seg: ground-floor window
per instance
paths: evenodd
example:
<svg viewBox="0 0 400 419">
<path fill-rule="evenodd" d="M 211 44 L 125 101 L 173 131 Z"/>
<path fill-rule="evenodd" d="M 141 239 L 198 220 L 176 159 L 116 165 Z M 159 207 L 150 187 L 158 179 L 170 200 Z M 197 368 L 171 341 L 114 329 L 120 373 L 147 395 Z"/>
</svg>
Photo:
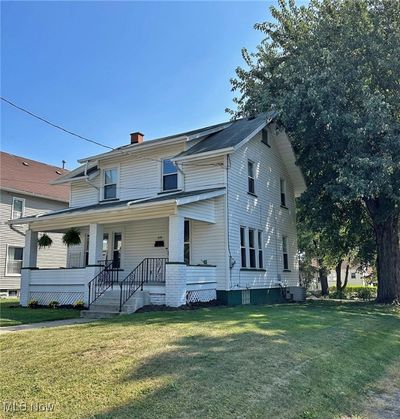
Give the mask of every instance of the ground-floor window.
<svg viewBox="0 0 400 419">
<path fill-rule="evenodd" d="M 283 236 L 282 238 L 282 242 L 283 260 L 283 268 L 284 270 L 288 270 L 289 268 L 289 264 L 288 245 L 288 240 L 287 236 Z"/>
<path fill-rule="evenodd" d="M 7 254 L 6 271 L 6 275 L 20 275 L 21 273 L 23 254 L 23 247 L 8 246 Z"/>
<path fill-rule="evenodd" d="M 263 234 L 261 230 L 257 230 L 253 228 L 249 228 L 242 226 L 240 228 L 240 237 L 241 259 L 241 268 L 261 269 L 265 268 L 264 267 L 263 242 Z"/>
</svg>

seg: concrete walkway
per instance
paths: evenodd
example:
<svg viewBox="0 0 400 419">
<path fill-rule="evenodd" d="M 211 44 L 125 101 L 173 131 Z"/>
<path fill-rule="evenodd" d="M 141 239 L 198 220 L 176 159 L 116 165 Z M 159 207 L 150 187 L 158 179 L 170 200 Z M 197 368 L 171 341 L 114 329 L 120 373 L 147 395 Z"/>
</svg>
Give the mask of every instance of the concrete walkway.
<svg viewBox="0 0 400 419">
<path fill-rule="evenodd" d="M 14 332 L 24 331 L 29 330 L 33 330 L 45 328 L 50 328 L 71 325 L 82 324 L 92 322 L 97 320 L 95 319 L 77 318 L 70 319 L 58 320 L 42 322 L 27 324 L 4 327 L 0 327 L 0 335 L 3 334 Z"/>
</svg>

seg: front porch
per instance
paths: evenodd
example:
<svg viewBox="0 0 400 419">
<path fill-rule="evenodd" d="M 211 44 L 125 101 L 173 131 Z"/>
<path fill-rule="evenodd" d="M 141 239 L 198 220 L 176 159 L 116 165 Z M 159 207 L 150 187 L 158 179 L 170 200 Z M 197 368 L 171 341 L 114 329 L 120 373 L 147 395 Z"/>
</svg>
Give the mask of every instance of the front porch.
<svg viewBox="0 0 400 419">
<path fill-rule="evenodd" d="M 67 257 L 67 265 L 56 269 L 42 269 L 37 263 L 37 243 L 40 232 L 53 233 L 65 233 L 66 227 L 46 226 L 42 223 L 31 224 L 27 232 L 21 279 L 21 305 L 26 306 L 30 300 L 37 300 L 39 304 L 47 305 L 51 301 L 58 301 L 61 306 L 83 302 L 87 308 L 97 301 L 109 290 L 119 293 L 119 311 L 137 291 L 143 291 L 149 295 L 149 304 L 177 307 L 191 302 L 216 300 L 217 277 L 216 266 L 213 262 L 214 256 L 198 237 L 208 236 L 215 226 L 215 222 L 200 220 L 187 212 L 183 214 L 176 211 L 168 216 L 120 222 L 98 223 L 77 226 L 82 240 L 80 245 L 66 247 Z"/>
</svg>

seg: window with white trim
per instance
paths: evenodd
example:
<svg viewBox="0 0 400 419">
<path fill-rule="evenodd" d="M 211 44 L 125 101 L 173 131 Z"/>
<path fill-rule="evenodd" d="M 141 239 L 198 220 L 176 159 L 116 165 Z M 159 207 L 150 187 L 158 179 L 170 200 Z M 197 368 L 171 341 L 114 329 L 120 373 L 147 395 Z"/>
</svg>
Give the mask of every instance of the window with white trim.
<svg viewBox="0 0 400 419">
<path fill-rule="evenodd" d="M 258 230 L 258 268 L 262 269 L 264 267 L 263 254 L 263 232 L 260 230 Z"/>
<path fill-rule="evenodd" d="M 285 179 L 281 178 L 280 181 L 280 196 L 281 206 L 287 207 L 286 206 L 286 183 Z"/>
<path fill-rule="evenodd" d="M 8 246 L 7 250 L 6 273 L 7 276 L 17 276 L 21 274 L 22 263 L 23 257 L 23 247 Z"/>
<path fill-rule="evenodd" d="M 253 162 L 250 160 L 248 160 L 248 193 L 255 194 L 255 181 L 254 166 L 254 162 Z"/>
<path fill-rule="evenodd" d="M 13 197 L 12 207 L 12 211 L 11 218 L 14 219 L 18 219 L 24 216 L 25 203 L 25 199 L 21 198 Z"/>
<path fill-rule="evenodd" d="M 240 226 L 240 236 L 241 256 L 241 267 L 244 268 L 247 266 L 246 249 L 246 240 L 245 235 L 246 237 L 246 231 L 245 227 Z"/>
<path fill-rule="evenodd" d="M 283 261 L 283 269 L 285 270 L 289 270 L 289 263 L 288 244 L 288 240 L 287 236 L 283 236 L 282 239 L 282 243 Z"/>
<path fill-rule="evenodd" d="M 266 145 L 270 147 L 269 138 L 269 134 L 266 128 L 265 127 L 262 131 L 262 142 Z"/>
<path fill-rule="evenodd" d="M 249 229 L 248 232 L 249 241 L 248 239 L 249 251 L 249 267 L 252 268 L 256 268 L 256 258 L 255 239 L 255 230 L 253 229 Z"/>
<path fill-rule="evenodd" d="M 103 199 L 105 200 L 118 198 L 117 197 L 118 171 L 118 168 L 114 167 L 112 168 L 108 168 L 103 170 Z"/>
<path fill-rule="evenodd" d="M 240 238 L 241 260 L 241 268 L 257 269 L 264 269 L 263 241 L 263 234 L 262 230 L 258 230 L 241 226 L 240 229 Z"/>
<path fill-rule="evenodd" d="M 162 162 L 162 189 L 163 191 L 174 190 L 178 189 L 178 177 L 177 168 L 173 162 L 169 159 L 164 159 Z"/>
<path fill-rule="evenodd" d="M 191 251 L 190 247 L 191 225 L 189 220 L 185 220 L 184 223 L 184 262 L 189 265 L 191 261 L 190 253 Z"/>
</svg>

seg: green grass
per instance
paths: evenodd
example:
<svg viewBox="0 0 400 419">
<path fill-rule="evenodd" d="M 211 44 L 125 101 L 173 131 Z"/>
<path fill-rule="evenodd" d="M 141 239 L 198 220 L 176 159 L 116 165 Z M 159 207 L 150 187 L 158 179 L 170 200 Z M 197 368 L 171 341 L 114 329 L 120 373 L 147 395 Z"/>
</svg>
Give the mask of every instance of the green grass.
<svg viewBox="0 0 400 419">
<path fill-rule="evenodd" d="M 362 415 L 365 398 L 391 371 L 400 369 L 400 312 L 398 308 L 351 302 L 342 303 L 326 301 L 301 305 L 247 306 L 232 308 L 215 308 L 187 311 L 143 313 L 80 325 L 15 333 L 1 336 L 2 356 L 0 381 L 8 384 L 0 388 L 0 401 L 16 401 L 54 403 L 54 416 L 58 418 L 232 418 L 334 418 L 346 415 Z"/>
<path fill-rule="evenodd" d="M 46 308 L 39 308 L 33 309 L 21 307 L 20 308 L 18 299 L 0 299 L 0 327 L 20 325 L 20 324 L 35 323 L 44 321 L 59 320 L 63 319 L 76 318 L 80 316 L 80 311 L 73 309 L 66 309 L 58 308 L 54 309 Z"/>
</svg>

